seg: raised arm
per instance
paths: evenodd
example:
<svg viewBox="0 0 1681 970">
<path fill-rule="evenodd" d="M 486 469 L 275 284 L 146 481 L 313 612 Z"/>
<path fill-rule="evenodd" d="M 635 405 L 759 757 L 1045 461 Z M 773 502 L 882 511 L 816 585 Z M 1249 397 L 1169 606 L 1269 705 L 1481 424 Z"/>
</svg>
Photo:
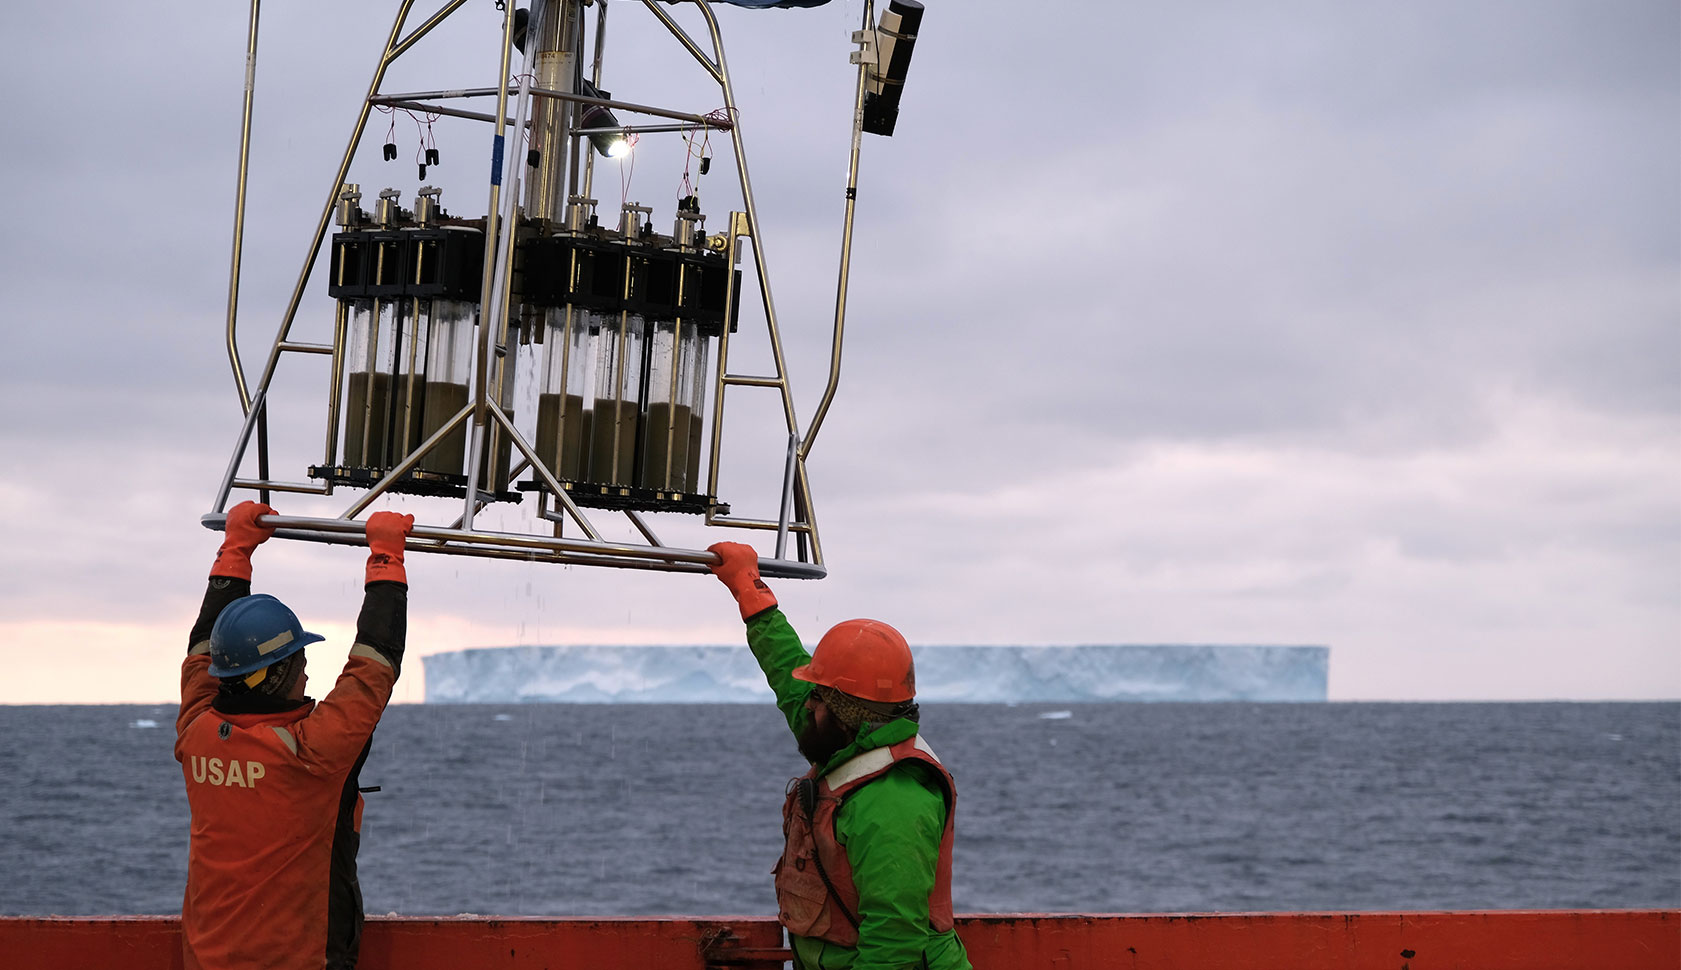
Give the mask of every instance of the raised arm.
<svg viewBox="0 0 1681 970">
<path fill-rule="evenodd" d="M 181 668 L 181 703 L 177 721 L 178 736 L 194 719 L 210 707 L 219 687 L 217 679 L 208 675 L 210 636 L 216 620 L 229 604 L 251 593 L 251 553 L 273 534 L 273 529 L 256 524 L 259 516 L 274 514 L 274 509 L 264 504 L 247 501 L 237 505 L 228 513 L 223 542 L 214 561 L 200 611 L 188 637 L 188 655 Z"/>
<path fill-rule="evenodd" d="M 809 724 L 811 713 L 803 706 L 814 685 L 792 678 L 791 671 L 810 662 L 810 655 L 778 606 L 776 598 L 758 573 L 756 550 L 745 544 L 721 541 L 708 548 L 719 557 L 719 564 L 709 567 L 735 598 L 746 626 L 747 642 L 762 670 L 791 731 L 799 737 Z"/>
<path fill-rule="evenodd" d="M 331 692 L 315 708 L 309 716 L 292 727 L 300 759 L 315 770 L 330 774 L 352 765 L 363 750 L 389 700 L 401 667 L 406 641 L 407 587 L 403 545 L 414 520 L 412 515 L 376 511 L 366 524 L 369 554 L 365 568 L 364 604 L 358 619 L 357 635 L 345 666 Z"/>
</svg>

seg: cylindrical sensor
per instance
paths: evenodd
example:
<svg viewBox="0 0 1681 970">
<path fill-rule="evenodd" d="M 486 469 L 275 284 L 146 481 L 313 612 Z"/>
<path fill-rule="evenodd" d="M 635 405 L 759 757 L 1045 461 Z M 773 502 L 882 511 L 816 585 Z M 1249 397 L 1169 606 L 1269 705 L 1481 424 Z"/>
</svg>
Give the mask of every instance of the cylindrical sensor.
<svg viewBox="0 0 1681 970">
<path fill-rule="evenodd" d="M 547 308 L 546 313 L 545 356 L 539 392 L 535 447 L 539 457 L 559 479 L 575 481 L 584 478 L 594 397 L 595 369 L 592 365 L 592 341 L 599 340 L 601 322 L 598 313 L 573 306 Z"/>
<path fill-rule="evenodd" d="M 675 435 L 674 422 L 682 366 L 676 321 L 660 319 L 652 322 L 647 350 L 649 363 L 648 368 L 647 407 L 643 425 L 643 461 L 638 485 L 650 489 L 680 489 L 686 449 L 686 428 L 681 436 Z"/>
<path fill-rule="evenodd" d="M 392 467 L 408 455 L 420 441 L 422 407 L 426 391 L 424 372 L 425 334 L 416 330 L 414 314 L 405 312 L 410 300 L 363 299 L 353 301 L 349 326 L 347 355 L 349 360 L 344 413 L 344 461 L 347 466 L 380 470 Z"/>
<path fill-rule="evenodd" d="M 594 483 L 629 486 L 635 484 L 634 474 L 640 416 L 642 381 L 642 362 L 646 323 L 639 313 L 621 312 L 598 332 L 595 357 L 596 371 L 590 429 L 588 480 Z"/>
<path fill-rule="evenodd" d="M 468 301 L 436 299 L 421 302 L 422 312 L 428 317 L 425 374 L 426 384 L 420 439 L 427 440 L 460 412 L 468 404 L 473 361 L 474 305 Z M 464 475 L 468 422 L 464 421 L 451 430 L 421 461 L 418 467 L 429 472 Z"/>
</svg>

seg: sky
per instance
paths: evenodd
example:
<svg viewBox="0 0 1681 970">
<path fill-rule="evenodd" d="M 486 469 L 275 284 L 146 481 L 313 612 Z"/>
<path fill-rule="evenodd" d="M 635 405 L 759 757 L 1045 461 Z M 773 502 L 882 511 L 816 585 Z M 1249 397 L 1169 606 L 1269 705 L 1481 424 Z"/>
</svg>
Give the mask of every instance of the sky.
<svg viewBox="0 0 1681 970">
<path fill-rule="evenodd" d="M 894 138 L 865 141 L 840 387 L 808 466 L 829 577 L 771 584 L 806 641 L 851 615 L 885 618 L 916 644 L 1224 643 L 1329 645 L 1333 701 L 1681 699 L 1681 10 L 1672 1 L 1136 4 L 930 0 Z M 224 341 L 246 35 L 245 4 L 7 4 L 0 13 L 5 228 L 1 235 L 0 467 L 1 703 L 168 702 L 219 534 L 202 529 L 242 421 Z M 720 11 L 796 402 L 806 427 L 827 379 L 853 76 L 846 59 L 861 0 L 806 10 Z M 240 308 L 240 349 L 249 372 L 266 357 L 396 4 L 264 4 Z M 504 562 L 410 554 L 410 657 L 475 645 L 741 642 L 740 622 L 725 590 L 707 576 Z M 318 686 L 347 649 L 360 600 L 361 550 L 275 540 L 256 553 L 256 589 L 277 594 L 330 643 L 311 649 Z M 613 0 L 604 84 L 618 98 L 706 112 L 723 104 L 637 2 Z M 491 0 L 473 0 L 393 70 L 386 91 L 495 85 L 501 20 Z M 594 190 L 605 212 L 641 200 L 669 225 L 685 145 L 650 135 L 628 166 L 602 161 Z M 276 475 L 300 481 L 320 450 L 325 378 L 303 366 L 276 376 Z M 742 434 L 719 494 L 744 514 L 773 514 L 782 442 L 758 406 L 730 404 Z M 433 130 L 442 158 L 428 178 L 456 216 L 485 212 L 489 127 L 444 121 Z M 351 172 L 369 200 L 386 185 L 413 199 L 418 125 L 396 117 L 397 163 L 379 157 L 388 118 L 377 117 Z M 726 137 L 699 189 L 712 232 L 738 207 Z M 337 515 L 357 494 L 275 497 L 281 512 Z M 320 340 L 333 301 L 312 285 L 294 336 Z M 685 546 L 764 537 L 656 520 Z M 383 506 L 443 522 L 457 511 L 398 498 Z M 409 665 L 396 698 L 422 699 L 421 665 Z M 528 511 L 499 507 L 490 519 L 512 529 Z M 741 337 L 741 372 L 753 369 L 754 343 Z"/>
</svg>

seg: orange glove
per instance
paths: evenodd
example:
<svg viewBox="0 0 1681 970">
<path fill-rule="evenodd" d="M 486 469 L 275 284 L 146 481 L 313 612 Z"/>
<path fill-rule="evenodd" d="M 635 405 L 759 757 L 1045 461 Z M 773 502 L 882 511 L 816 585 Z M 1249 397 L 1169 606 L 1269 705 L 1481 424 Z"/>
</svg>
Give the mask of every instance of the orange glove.
<svg viewBox="0 0 1681 970">
<path fill-rule="evenodd" d="M 274 531 L 272 527 L 258 525 L 258 516 L 276 514 L 275 510 L 268 505 L 252 501 L 243 501 L 229 511 L 224 528 L 224 538 L 209 575 L 250 580 L 252 575 L 251 554 L 258 546 L 272 536 Z"/>
<path fill-rule="evenodd" d="M 758 571 L 756 550 L 749 545 L 732 542 L 720 542 L 709 546 L 707 550 L 719 556 L 719 563 L 708 567 L 731 592 L 737 602 L 744 621 L 766 610 L 777 606 L 777 599 L 762 580 Z"/>
<path fill-rule="evenodd" d="M 369 550 L 365 573 L 365 583 L 380 581 L 393 581 L 407 584 L 404 566 L 405 539 L 413 527 L 414 515 L 381 511 L 370 515 L 365 528 Z"/>
</svg>

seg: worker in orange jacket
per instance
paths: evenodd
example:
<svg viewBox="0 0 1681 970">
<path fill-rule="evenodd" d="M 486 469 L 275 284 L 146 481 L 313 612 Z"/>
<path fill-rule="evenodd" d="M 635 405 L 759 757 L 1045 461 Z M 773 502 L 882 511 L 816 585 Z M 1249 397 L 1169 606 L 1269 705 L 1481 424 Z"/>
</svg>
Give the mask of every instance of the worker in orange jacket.
<svg viewBox="0 0 1681 970">
<path fill-rule="evenodd" d="M 273 596 L 251 593 L 251 552 L 274 533 L 258 517 L 276 514 L 267 505 L 245 501 L 231 510 L 182 671 L 175 755 L 182 766 L 191 812 L 191 842 L 182 920 L 184 968 L 349 969 L 357 962 L 363 917 L 356 867 L 362 804 L 357 782 L 374 731 L 399 675 L 406 638 L 407 586 L 402 554 L 414 516 L 379 511 L 368 518 L 364 601 L 349 658 L 334 687 L 320 703 L 306 697 L 305 646 L 324 637 L 304 631 L 294 613 Z"/>
</svg>

